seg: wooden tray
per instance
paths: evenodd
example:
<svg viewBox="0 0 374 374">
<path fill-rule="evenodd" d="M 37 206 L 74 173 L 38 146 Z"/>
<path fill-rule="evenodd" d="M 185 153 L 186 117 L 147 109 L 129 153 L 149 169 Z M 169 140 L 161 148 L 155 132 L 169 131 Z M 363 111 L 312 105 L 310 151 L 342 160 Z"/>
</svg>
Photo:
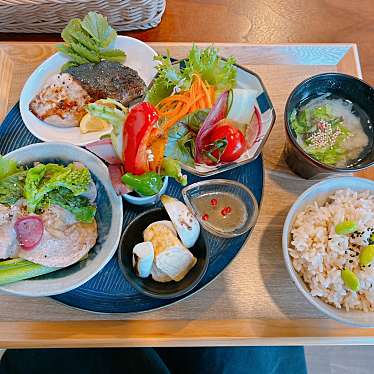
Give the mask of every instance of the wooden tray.
<svg viewBox="0 0 374 374">
<path fill-rule="evenodd" d="M 342 343 L 363 344 L 374 344 L 374 330 L 349 328 L 327 319 L 308 303 L 291 282 L 283 262 L 281 247 L 281 236 L 283 221 L 291 205 L 298 195 L 313 183 L 302 180 L 288 171 L 281 157 L 284 142 L 283 115 L 285 101 L 293 88 L 306 77 L 323 72 L 338 71 L 361 77 L 361 73 L 356 44 L 273 45 L 217 44 L 224 56 L 235 55 L 239 63 L 258 73 L 264 81 L 277 113 L 277 122 L 264 150 L 266 173 L 263 203 L 258 222 L 249 242 L 227 270 L 205 289 L 185 301 L 159 311 L 138 315 L 107 315 L 93 314 L 71 309 L 47 298 L 29 299 L 4 295 L 0 295 L 0 346 L 6 347 L 108 346 L 226 345 L 261 344 L 265 345 Z M 20 91 L 30 72 L 54 51 L 53 44 L 19 43 L 0 44 L 0 117 L 4 116 L 8 109 L 18 101 Z M 168 48 L 172 56 L 179 58 L 185 57 L 191 43 L 150 43 L 158 51 L 165 54 Z M 374 180 L 374 168 L 361 174 Z"/>
</svg>

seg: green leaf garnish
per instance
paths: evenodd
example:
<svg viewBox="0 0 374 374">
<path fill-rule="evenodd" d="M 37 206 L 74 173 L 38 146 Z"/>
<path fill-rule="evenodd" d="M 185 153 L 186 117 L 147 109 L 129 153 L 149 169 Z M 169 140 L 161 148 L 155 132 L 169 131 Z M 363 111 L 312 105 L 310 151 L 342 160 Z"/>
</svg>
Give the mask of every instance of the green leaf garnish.
<svg viewBox="0 0 374 374">
<path fill-rule="evenodd" d="M 104 60 L 116 61 L 122 63 L 126 60 L 126 53 L 119 49 L 108 49 L 111 43 L 113 42 L 117 35 L 116 31 L 109 25 L 107 18 L 95 12 L 89 12 L 83 20 L 77 18 L 71 19 L 62 32 L 61 35 L 65 43 L 56 47 L 62 53 L 71 58 L 68 64 L 64 64 L 61 70 L 64 71 L 71 67 L 87 63 L 97 63 Z"/>
<path fill-rule="evenodd" d="M 115 30 L 109 25 L 107 18 L 102 15 L 95 12 L 89 12 L 84 18 L 81 24 L 82 28 L 88 33 L 90 34 L 93 39 L 97 42 L 99 46 L 103 48 L 107 48 L 112 42 L 116 38 L 117 34 Z"/>
</svg>

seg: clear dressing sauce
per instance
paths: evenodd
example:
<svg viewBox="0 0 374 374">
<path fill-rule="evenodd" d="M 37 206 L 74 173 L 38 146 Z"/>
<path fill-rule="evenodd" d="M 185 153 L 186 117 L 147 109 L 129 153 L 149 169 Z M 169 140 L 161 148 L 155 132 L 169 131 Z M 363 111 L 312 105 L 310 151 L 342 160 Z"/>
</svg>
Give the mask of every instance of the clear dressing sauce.
<svg viewBox="0 0 374 374">
<path fill-rule="evenodd" d="M 218 231 L 228 233 L 236 230 L 245 224 L 248 215 L 245 203 L 238 197 L 233 194 L 226 192 L 213 192 L 193 198 L 191 202 L 198 215 L 202 218 L 205 224 Z"/>
</svg>

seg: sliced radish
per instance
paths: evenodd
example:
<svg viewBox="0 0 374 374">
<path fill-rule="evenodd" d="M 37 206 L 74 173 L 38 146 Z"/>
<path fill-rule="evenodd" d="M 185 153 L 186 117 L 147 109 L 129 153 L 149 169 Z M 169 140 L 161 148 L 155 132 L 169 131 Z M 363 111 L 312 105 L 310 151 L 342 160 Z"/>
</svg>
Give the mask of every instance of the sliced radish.
<svg viewBox="0 0 374 374">
<path fill-rule="evenodd" d="M 247 127 L 246 133 L 245 135 L 248 146 L 248 148 L 252 147 L 253 145 L 258 139 L 261 133 L 261 115 L 258 108 L 255 105 L 255 116 L 252 117 L 251 121 Z"/>
<path fill-rule="evenodd" d="M 228 100 L 229 93 L 230 92 L 226 91 L 221 94 L 209 113 L 204 122 L 196 137 L 195 144 L 195 161 L 198 163 L 204 163 L 204 158 L 203 149 L 206 143 L 205 140 L 208 135 L 218 122 L 225 118 L 227 114 Z"/>
<path fill-rule="evenodd" d="M 38 216 L 25 216 L 18 218 L 15 224 L 15 229 L 18 242 L 22 249 L 27 250 L 31 250 L 37 246 L 40 242 L 43 236 L 44 228 L 42 219 Z"/>
<path fill-rule="evenodd" d="M 109 165 L 108 168 L 109 173 L 113 187 L 117 195 L 123 195 L 128 193 L 132 191 L 127 186 L 122 183 L 122 179 L 121 178 L 123 174 L 121 167 L 117 165 Z"/>
<path fill-rule="evenodd" d="M 112 140 L 109 138 L 105 138 L 103 139 L 102 139 L 86 145 L 86 148 L 93 153 L 111 165 L 118 165 L 122 164 L 122 161 L 120 160 L 115 152 L 114 148 L 112 144 Z"/>
</svg>

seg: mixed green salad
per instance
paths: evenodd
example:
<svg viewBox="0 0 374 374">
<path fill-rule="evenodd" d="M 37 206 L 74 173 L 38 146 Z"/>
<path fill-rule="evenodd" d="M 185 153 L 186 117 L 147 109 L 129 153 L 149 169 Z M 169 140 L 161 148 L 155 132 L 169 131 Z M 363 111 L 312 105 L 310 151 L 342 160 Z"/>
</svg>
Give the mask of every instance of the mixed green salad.
<svg viewBox="0 0 374 374">
<path fill-rule="evenodd" d="M 88 223 L 92 221 L 96 213 L 96 207 L 88 198 L 81 195 L 88 191 L 92 182 L 90 173 L 88 169 L 84 167 L 80 167 L 73 164 L 66 166 L 51 163 L 45 164 L 38 164 L 31 168 L 27 169 L 17 166 L 15 161 L 4 158 L 0 156 L 0 204 L 13 205 L 20 199 L 25 198 L 28 213 L 39 213 L 51 205 L 57 205 L 67 210 L 73 214 L 78 221 Z"/>
<path fill-rule="evenodd" d="M 154 58 L 160 63 L 156 67 L 157 71 L 157 75 L 146 97 L 146 101 L 150 102 L 151 104 L 156 105 L 163 99 L 181 91 L 190 90 L 194 77 L 198 76 L 206 83 L 214 87 L 218 94 L 235 87 L 237 71 L 234 65 L 236 61 L 232 56 L 224 60 L 219 57 L 217 48 L 210 46 L 204 49 L 199 48 L 194 44 L 184 62 L 182 68 L 171 61 L 170 54 L 166 56 L 159 55 Z"/>
</svg>

